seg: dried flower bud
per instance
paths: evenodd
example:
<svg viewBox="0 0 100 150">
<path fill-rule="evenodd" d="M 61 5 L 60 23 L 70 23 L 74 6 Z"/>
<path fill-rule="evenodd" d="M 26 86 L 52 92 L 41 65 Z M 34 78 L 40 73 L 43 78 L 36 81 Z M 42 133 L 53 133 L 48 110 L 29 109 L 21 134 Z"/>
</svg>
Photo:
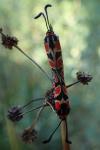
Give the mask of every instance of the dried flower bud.
<svg viewBox="0 0 100 150">
<path fill-rule="evenodd" d="M 8 116 L 7 114 L 8 118 L 9 119 L 14 122 L 16 122 L 22 119 L 23 117 L 22 108 L 18 106 L 16 106 L 12 107 L 12 108 L 8 110 Z"/>
<path fill-rule="evenodd" d="M 87 82 L 90 82 L 92 80 L 92 76 L 83 72 L 77 72 L 76 75 L 77 73 L 77 78 L 81 83 L 85 85 L 89 83 Z"/>
<path fill-rule="evenodd" d="M 5 48 L 12 49 L 13 47 L 13 46 L 17 45 L 18 41 L 16 37 L 11 37 L 7 35 L 2 34 L 2 44 Z M 2 33 L 2 30 L 1 31 Z"/>
<path fill-rule="evenodd" d="M 22 140 L 26 143 L 27 143 L 31 144 L 37 137 L 37 131 L 35 129 L 27 128 L 29 129 L 25 129 L 21 136 Z"/>
</svg>

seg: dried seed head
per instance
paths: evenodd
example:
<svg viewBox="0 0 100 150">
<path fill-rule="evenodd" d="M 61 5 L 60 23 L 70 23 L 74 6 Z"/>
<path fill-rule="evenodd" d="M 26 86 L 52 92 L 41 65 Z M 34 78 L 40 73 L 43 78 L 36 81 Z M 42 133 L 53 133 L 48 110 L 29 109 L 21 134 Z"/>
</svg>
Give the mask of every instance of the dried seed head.
<svg viewBox="0 0 100 150">
<path fill-rule="evenodd" d="M 76 75 L 77 75 L 77 79 L 83 84 L 85 84 L 83 85 L 89 84 L 87 83 L 91 81 L 93 77 L 90 75 L 83 72 L 77 72 Z"/>
<path fill-rule="evenodd" d="M 11 108 L 8 110 L 8 116 L 7 114 L 8 118 L 9 119 L 14 122 L 20 121 L 23 117 L 22 108 L 19 106 L 15 106 Z"/>
<path fill-rule="evenodd" d="M 37 137 L 37 131 L 35 129 L 27 128 L 29 129 L 25 129 L 21 136 L 22 140 L 26 143 L 27 143 L 31 144 Z"/>
<path fill-rule="evenodd" d="M 12 49 L 14 45 L 15 47 L 18 43 L 18 41 L 16 37 L 11 37 L 7 35 L 2 34 L 2 44 L 5 48 Z M 1 31 L 2 33 L 2 30 Z"/>
</svg>

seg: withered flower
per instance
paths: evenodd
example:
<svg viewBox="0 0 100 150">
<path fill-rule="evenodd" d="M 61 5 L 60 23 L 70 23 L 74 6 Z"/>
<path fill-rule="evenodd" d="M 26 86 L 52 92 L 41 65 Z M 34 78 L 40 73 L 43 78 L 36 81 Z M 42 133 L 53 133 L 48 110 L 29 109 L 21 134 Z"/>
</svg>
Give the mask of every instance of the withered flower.
<svg viewBox="0 0 100 150">
<path fill-rule="evenodd" d="M 35 129 L 27 128 L 29 129 L 25 129 L 21 136 L 22 140 L 26 143 L 27 143 L 31 144 L 37 137 L 37 131 Z"/>
<path fill-rule="evenodd" d="M 18 39 L 15 37 L 13 37 L 6 35 L 1 31 L 3 31 L 1 27 L 0 30 L 1 37 L 2 43 L 2 44 L 5 48 L 12 49 L 14 47 L 12 46 L 17 46 L 18 42 Z"/>
<path fill-rule="evenodd" d="M 8 110 L 8 115 L 7 113 L 8 119 L 9 119 L 14 122 L 20 121 L 23 117 L 23 115 L 22 108 L 19 106 L 15 106 L 13 107 Z"/>
<path fill-rule="evenodd" d="M 77 77 L 78 81 L 79 81 L 83 84 L 85 84 L 83 85 L 89 84 L 87 83 L 91 81 L 93 77 L 90 75 L 83 72 L 78 72 L 76 73 Z"/>
<path fill-rule="evenodd" d="M 12 37 L 7 35 L 2 34 L 2 44 L 5 48 L 12 49 L 14 45 L 15 46 L 16 46 L 18 42 L 18 41 L 16 37 Z"/>
<path fill-rule="evenodd" d="M 7 113 L 8 119 L 9 119 L 14 122 L 20 121 L 24 116 L 24 115 L 28 113 L 39 109 L 44 106 L 44 104 L 36 107 L 32 106 L 31 106 L 33 102 L 39 101 L 45 99 L 43 97 L 41 98 L 33 99 L 26 104 L 22 106 L 15 106 L 11 108 L 8 110 L 8 115 Z M 32 107 L 29 107 L 30 106 Z"/>
</svg>

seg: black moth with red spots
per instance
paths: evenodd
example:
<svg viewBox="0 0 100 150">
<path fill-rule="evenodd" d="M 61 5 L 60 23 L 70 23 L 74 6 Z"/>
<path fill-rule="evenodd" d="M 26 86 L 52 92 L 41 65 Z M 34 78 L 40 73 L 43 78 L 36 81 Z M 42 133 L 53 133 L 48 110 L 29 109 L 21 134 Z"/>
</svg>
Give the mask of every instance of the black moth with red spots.
<svg viewBox="0 0 100 150">
<path fill-rule="evenodd" d="M 84 85 L 88 84 L 92 79 L 92 76 L 83 72 L 77 72 L 77 81 L 71 84 L 66 86 L 64 76 L 63 62 L 61 48 L 59 40 L 59 37 L 55 34 L 51 25 L 49 22 L 47 8 L 52 6 L 49 4 L 44 7 L 45 13 L 45 14 L 41 12 L 34 18 L 36 19 L 40 17 L 41 16 L 43 16 L 46 24 L 47 29 L 46 36 L 44 39 L 44 44 L 46 52 L 48 59 L 49 64 L 52 72 L 52 80 L 43 68 L 35 61 L 20 48 L 18 46 L 18 42 L 17 38 L 6 35 L 1 31 L 3 31 L 1 27 L 0 30 L 0 32 L 2 41 L 2 45 L 6 48 L 10 49 L 10 50 L 14 47 L 16 48 L 34 64 L 43 72 L 52 83 L 52 87 L 46 92 L 45 96 L 41 98 L 33 99 L 26 104 L 21 107 L 18 106 L 12 107 L 8 111 L 8 115 L 7 115 L 10 120 L 14 122 L 20 121 L 24 116 L 24 115 L 28 113 L 39 109 L 39 110 L 35 119 L 35 123 L 37 122 L 40 116 L 41 111 L 45 108 L 43 107 L 49 106 L 56 112 L 58 117 L 59 117 L 60 121 L 58 125 L 52 133 L 47 140 L 43 141 L 43 143 L 49 143 L 52 138 L 54 134 L 61 124 L 63 120 L 64 121 L 66 126 L 65 133 L 66 131 L 66 137 L 65 139 L 67 143 L 71 144 L 71 143 L 68 139 L 67 123 L 66 119 L 68 115 L 70 112 L 70 105 L 67 90 L 70 87 L 80 82 L 81 83 Z M 22 140 L 27 143 L 32 143 L 37 137 L 37 132 L 34 127 L 34 120 L 33 123 L 29 128 L 25 129 L 21 136 Z M 40 106 L 33 108 L 35 107 L 30 107 L 34 101 L 43 100 L 44 98 L 44 100 Z"/>
</svg>

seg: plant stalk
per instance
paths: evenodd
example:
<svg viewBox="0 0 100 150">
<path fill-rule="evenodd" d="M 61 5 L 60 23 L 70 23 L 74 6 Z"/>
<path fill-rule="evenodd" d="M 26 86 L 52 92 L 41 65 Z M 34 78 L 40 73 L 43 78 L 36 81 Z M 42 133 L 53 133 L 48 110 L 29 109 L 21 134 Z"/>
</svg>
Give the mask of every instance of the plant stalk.
<svg viewBox="0 0 100 150">
<path fill-rule="evenodd" d="M 66 142 L 66 138 L 68 139 L 68 127 L 67 127 L 67 121 L 63 120 L 61 124 L 61 139 L 62 139 L 62 150 L 70 150 L 70 146 L 69 143 Z M 67 132 L 67 135 L 66 135 L 66 132 Z M 66 136 L 67 136 L 67 137 Z"/>
</svg>

